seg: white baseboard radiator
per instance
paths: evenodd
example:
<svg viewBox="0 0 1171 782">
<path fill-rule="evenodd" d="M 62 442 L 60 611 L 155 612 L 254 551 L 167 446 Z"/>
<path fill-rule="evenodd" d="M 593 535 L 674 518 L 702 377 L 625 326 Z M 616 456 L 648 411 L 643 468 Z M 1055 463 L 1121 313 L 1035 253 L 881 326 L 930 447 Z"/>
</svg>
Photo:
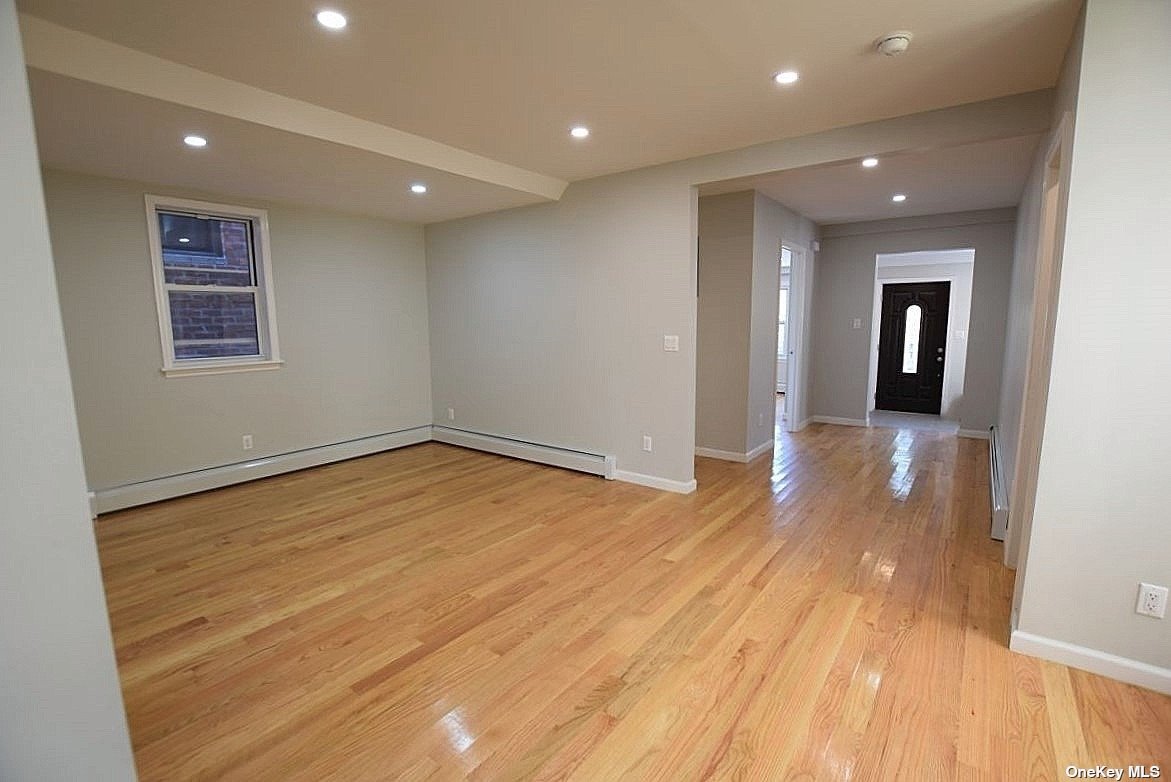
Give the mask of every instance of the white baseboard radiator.
<svg viewBox="0 0 1171 782">
<path fill-rule="evenodd" d="M 991 537 L 996 540 L 1004 541 L 1007 531 L 1009 510 L 1007 477 L 1003 475 L 1003 468 L 1000 452 L 998 427 L 994 426 L 990 428 L 989 451 L 990 483 L 989 481 L 991 517 Z"/>
<path fill-rule="evenodd" d="M 587 473 L 610 479 L 615 477 L 615 458 L 558 447 L 532 443 L 499 436 L 440 426 L 432 426 L 432 437 L 434 441 Z"/>
</svg>

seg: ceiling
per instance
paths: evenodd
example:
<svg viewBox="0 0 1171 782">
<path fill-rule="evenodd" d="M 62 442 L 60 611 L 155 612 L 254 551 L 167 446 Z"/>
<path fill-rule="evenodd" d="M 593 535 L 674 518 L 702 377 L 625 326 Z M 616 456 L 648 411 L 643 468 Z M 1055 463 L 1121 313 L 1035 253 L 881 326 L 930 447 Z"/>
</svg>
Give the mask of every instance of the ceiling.
<svg viewBox="0 0 1171 782">
<path fill-rule="evenodd" d="M 877 168 L 864 169 L 857 160 L 831 165 L 795 169 L 771 174 L 709 184 L 700 187 L 701 196 L 755 189 L 820 224 L 830 224 L 1014 206 L 1018 204 L 1040 136 L 1029 135 L 952 147 L 882 157 Z M 907 201 L 895 204 L 890 197 L 897 192 L 907 195 Z"/>
<path fill-rule="evenodd" d="M 37 70 L 29 69 L 30 85 L 41 162 L 48 167 L 222 194 L 316 206 L 332 210 L 426 223 L 545 201 L 538 196 L 439 171 L 370 152 Z M 185 147 L 179 140 L 193 131 L 212 141 L 205 149 Z M 425 181 L 430 191 L 420 198 L 409 191 L 411 183 Z"/>
<path fill-rule="evenodd" d="M 338 34 L 323 30 L 312 20 L 318 5 L 310 0 L 19 0 L 23 12 L 168 60 L 560 179 L 575 180 L 832 128 L 1053 86 L 1079 7 L 1079 0 L 727 0 L 589 0 L 583 3 L 537 0 L 336 0 L 351 24 Z M 257 164 L 272 163 L 271 175 L 313 177 L 316 164 L 348 184 L 350 174 L 382 175 L 381 165 L 355 157 L 342 169 L 308 160 L 299 140 L 277 140 L 271 150 L 247 128 L 231 122 L 232 144 L 263 155 Z M 86 100 L 83 90 L 43 83 L 36 86 L 36 100 L 58 101 L 38 112 L 50 152 L 60 160 L 83 155 L 65 148 L 91 127 L 61 103 L 67 95 Z M 874 38 L 903 27 L 916 34 L 908 54 L 890 59 L 872 52 Z M 179 117 L 154 105 L 133 107 L 146 111 L 140 135 L 160 133 Z M 769 75 L 785 67 L 798 69 L 803 78 L 789 89 L 774 85 Z M 134 123 L 101 111 L 92 120 L 111 130 L 136 130 Z M 143 171 L 161 162 L 162 149 L 148 146 L 144 161 L 121 160 Z M 582 143 L 569 138 L 567 128 L 577 122 L 590 126 L 594 134 Z M 276 158 L 295 152 L 301 155 L 281 163 Z"/>
</svg>

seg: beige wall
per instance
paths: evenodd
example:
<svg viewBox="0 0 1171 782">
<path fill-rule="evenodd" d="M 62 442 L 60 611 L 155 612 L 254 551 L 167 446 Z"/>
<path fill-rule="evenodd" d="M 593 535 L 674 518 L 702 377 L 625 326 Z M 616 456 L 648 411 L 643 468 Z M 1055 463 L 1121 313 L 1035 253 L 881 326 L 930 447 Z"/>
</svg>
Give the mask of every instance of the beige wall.
<svg viewBox="0 0 1171 782">
<path fill-rule="evenodd" d="M 1154 0 L 1090 0 L 1087 7 L 1076 100 L 1076 116 L 1052 367 L 1035 506 L 1027 556 L 1018 626 L 1021 631 L 1167 669 L 1171 668 L 1171 623 L 1137 615 L 1134 610 L 1139 580 L 1171 586 L 1171 526 L 1167 522 L 1171 491 L 1166 471 L 1171 462 L 1171 411 L 1166 398 L 1171 379 L 1171 265 L 1167 249 L 1166 220 L 1171 211 L 1171 60 L 1171 4 Z"/>
<path fill-rule="evenodd" d="M 41 782 L 47 780 L 92 780 L 96 782 L 125 782 L 135 777 L 93 533 L 89 522 L 84 477 L 40 181 L 25 71 L 13 2 L 0 2 L 0 228 L 4 237 L 4 283 L 0 288 L 0 561 L 0 778 L 8 782 Z"/>
<path fill-rule="evenodd" d="M 45 171 L 46 199 L 89 486 L 94 490 L 430 424 L 430 378 L 423 232 L 420 226 L 160 188 L 140 183 Z M 143 194 L 150 192 L 262 207 L 268 209 L 278 331 L 284 365 L 279 370 L 193 377 L 164 377 L 147 238 Z M 254 450 L 242 451 L 241 435 L 253 434 Z"/>
<path fill-rule="evenodd" d="M 986 431 L 996 420 L 1005 336 L 1005 321 L 1013 255 L 1015 209 L 1002 209 L 829 226 L 823 226 L 813 304 L 813 415 L 862 421 L 867 414 L 870 333 L 874 290 L 875 256 L 880 253 L 897 253 L 974 247 L 975 256 L 963 395 L 956 405 L 961 429 Z M 862 320 L 860 329 L 851 328 L 854 318 Z"/>
</svg>

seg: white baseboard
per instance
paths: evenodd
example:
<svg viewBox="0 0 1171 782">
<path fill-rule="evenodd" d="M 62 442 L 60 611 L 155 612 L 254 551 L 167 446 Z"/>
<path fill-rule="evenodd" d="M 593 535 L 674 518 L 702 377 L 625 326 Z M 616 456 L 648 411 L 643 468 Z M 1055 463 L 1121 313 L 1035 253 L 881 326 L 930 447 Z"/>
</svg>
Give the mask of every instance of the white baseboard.
<svg viewBox="0 0 1171 782">
<path fill-rule="evenodd" d="M 988 430 L 960 429 L 957 432 L 957 436 L 971 439 L 988 440 L 990 439 L 990 433 Z"/>
<path fill-rule="evenodd" d="M 751 461 L 768 452 L 771 452 L 775 446 L 774 440 L 770 439 L 749 451 L 746 455 L 747 461 Z"/>
<path fill-rule="evenodd" d="M 703 457 L 712 458 L 728 461 L 743 463 L 748 461 L 748 454 L 696 446 L 694 455 Z"/>
<path fill-rule="evenodd" d="M 746 453 L 742 453 L 703 447 L 695 447 L 695 455 L 703 457 L 712 458 L 741 463 L 746 463 L 751 461 L 774 448 L 774 442 L 770 440 L 759 445 Z"/>
<path fill-rule="evenodd" d="M 791 431 L 796 432 L 801 431 L 808 427 L 814 420 L 811 418 L 807 418 L 797 424 L 797 426 Z"/>
<path fill-rule="evenodd" d="M 431 440 L 431 425 L 426 425 L 409 429 L 222 466 L 180 474 L 92 492 L 91 507 L 95 515 L 284 473 L 398 448 Z"/>
<path fill-rule="evenodd" d="M 559 447 L 530 443 L 500 436 L 440 426 L 432 426 L 432 440 L 468 448 L 597 475 L 608 478 L 614 478 L 615 457 L 576 451 Z"/>
<path fill-rule="evenodd" d="M 869 423 L 864 419 L 859 419 L 814 415 L 811 420 L 815 423 L 819 423 L 849 426 L 867 427 Z"/>
<path fill-rule="evenodd" d="M 682 494 L 689 494 L 696 490 L 697 484 L 695 479 L 685 482 L 621 470 L 616 470 L 613 476 L 615 480 Z"/>
<path fill-rule="evenodd" d="M 1171 670 L 1109 653 L 1084 647 L 1014 629 L 1010 637 L 1010 649 L 1015 652 L 1045 659 L 1166 694 L 1171 696 Z"/>
</svg>

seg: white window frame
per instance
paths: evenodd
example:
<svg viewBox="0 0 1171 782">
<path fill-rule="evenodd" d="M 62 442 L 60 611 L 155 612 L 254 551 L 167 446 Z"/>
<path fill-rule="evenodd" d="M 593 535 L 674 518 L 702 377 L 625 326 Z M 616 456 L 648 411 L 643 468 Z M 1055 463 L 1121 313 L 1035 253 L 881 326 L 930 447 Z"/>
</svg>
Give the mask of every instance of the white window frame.
<svg viewBox="0 0 1171 782">
<path fill-rule="evenodd" d="M 283 364 L 279 353 L 267 215 L 265 210 L 186 199 L 147 194 L 145 198 L 149 244 L 163 359 L 162 374 L 172 377 L 277 369 Z M 252 226 L 253 258 L 257 285 L 248 287 L 224 286 L 169 286 L 165 281 L 158 211 L 186 212 L 209 217 L 248 221 Z M 254 292 L 257 311 L 257 326 L 260 355 L 189 359 L 176 359 L 175 354 L 168 293 L 170 289 L 228 292 Z"/>
</svg>

